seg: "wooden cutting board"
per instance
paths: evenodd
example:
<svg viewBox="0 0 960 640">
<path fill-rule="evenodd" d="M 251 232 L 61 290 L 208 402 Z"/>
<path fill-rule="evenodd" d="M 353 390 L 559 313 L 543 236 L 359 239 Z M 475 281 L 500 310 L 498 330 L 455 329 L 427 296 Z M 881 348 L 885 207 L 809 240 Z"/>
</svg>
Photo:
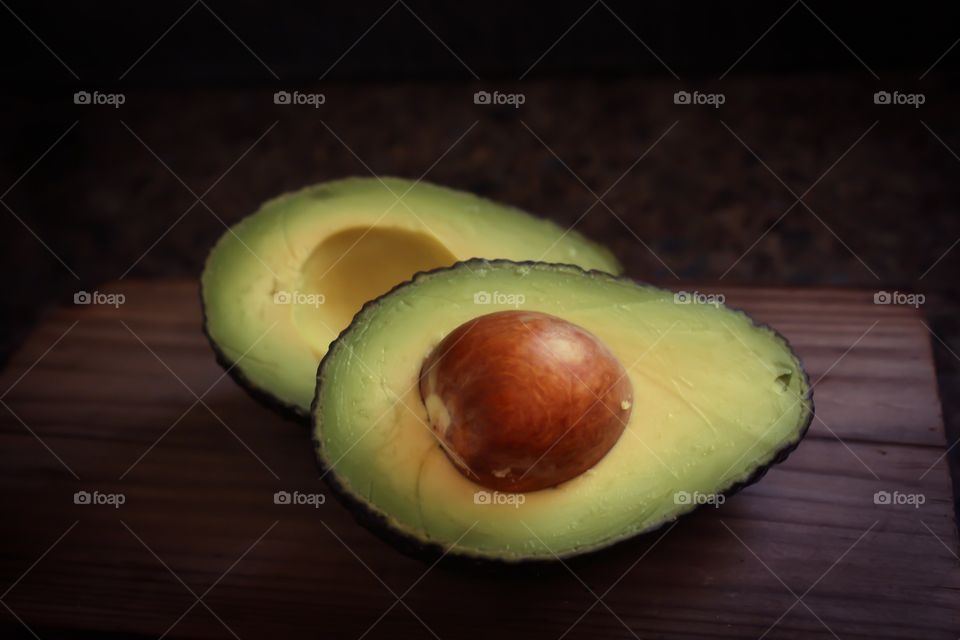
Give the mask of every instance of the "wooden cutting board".
<svg viewBox="0 0 960 640">
<path fill-rule="evenodd" d="M 200 331 L 200 313 L 195 282 L 127 282 L 100 289 L 126 295 L 123 306 L 73 306 L 54 313 L 33 332 L 2 375 L 0 421 L 4 521 L 0 535 L 0 635 L 7 637 L 103 637 L 342 638 L 757 638 L 956 638 L 960 632 L 960 560 L 929 334 L 920 314 L 911 307 L 873 304 L 873 292 L 825 290 L 723 289 L 729 303 L 744 308 L 787 335 L 803 358 L 814 381 L 817 418 L 801 446 L 761 481 L 717 508 L 705 508 L 666 530 L 551 569 L 517 575 L 464 574 L 405 558 L 361 528 L 334 499 L 317 505 L 274 505 L 274 491 L 325 494 L 305 428 L 273 416 L 222 375 Z M 106 504 L 73 504 L 79 490 Z"/>
</svg>

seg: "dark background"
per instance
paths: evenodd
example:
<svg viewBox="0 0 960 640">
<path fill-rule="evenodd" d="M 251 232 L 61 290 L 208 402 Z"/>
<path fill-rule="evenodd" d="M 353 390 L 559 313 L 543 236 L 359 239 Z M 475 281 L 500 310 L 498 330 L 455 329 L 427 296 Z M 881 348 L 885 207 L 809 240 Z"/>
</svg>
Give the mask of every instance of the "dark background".
<svg viewBox="0 0 960 640">
<path fill-rule="evenodd" d="M 95 3 L 5 2 L 3 71 L 6 83 L 40 90 L 93 82 L 123 87 L 246 86 L 291 80 L 316 81 L 352 45 L 357 44 L 326 77 L 331 81 L 468 81 L 474 76 L 455 58 L 459 58 L 482 79 L 516 79 L 543 55 L 530 79 L 669 75 L 718 77 L 769 29 L 767 35 L 736 67 L 736 75 L 851 71 L 904 72 L 914 77 L 928 70 L 956 40 L 958 10 L 950 3 L 920 2 L 896 5 L 864 2 L 616 2 L 448 2 L 425 0 L 344 3 L 239 1 L 128 2 L 105 0 Z M 941 73 L 957 70 L 957 56 L 947 55 L 935 67 Z M 142 56 L 135 73 L 129 67 Z M 657 56 L 649 54 L 639 37 Z"/>
<path fill-rule="evenodd" d="M 425 179 L 486 195 L 546 216 L 610 245 L 632 276 L 679 287 L 682 280 L 916 291 L 925 294 L 951 445 L 957 438 L 960 328 L 956 320 L 960 229 L 960 95 L 956 82 L 960 58 L 960 10 L 954 3 L 702 2 L 364 2 L 340 3 L 243 1 L 59 3 L 0 1 L 0 136 L 0 249 L 6 269 L 0 283 L 1 363 L 47 309 L 71 302 L 73 293 L 119 278 L 199 275 L 206 252 L 221 233 L 268 197 L 318 181 L 372 173 Z M 274 90 L 323 92 L 327 102 L 320 108 L 273 104 Z M 521 108 L 474 105 L 473 92 L 481 90 L 524 93 Z M 722 107 L 674 105 L 673 93 L 680 90 L 723 93 Z M 74 91 L 122 92 L 123 107 L 75 105 Z M 877 90 L 924 94 L 922 107 L 873 104 Z"/>
</svg>

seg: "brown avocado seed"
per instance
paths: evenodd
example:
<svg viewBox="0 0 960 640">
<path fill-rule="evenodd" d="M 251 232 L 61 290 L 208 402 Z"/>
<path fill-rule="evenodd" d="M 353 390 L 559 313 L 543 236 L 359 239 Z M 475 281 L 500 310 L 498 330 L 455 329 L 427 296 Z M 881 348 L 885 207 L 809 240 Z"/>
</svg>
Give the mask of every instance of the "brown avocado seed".
<svg viewBox="0 0 960 640">
<path fill-rule="evenodd" d="M 631 383 L 621 363 L 595 336 L 577 325 L 545 313 L 517 310 L 488 314 L 463 323 L 441 341 L 425 359 L 418 384 L 432 428 L 452 461 L 467 478 L 490 489 L 512 492 L 528 492 L 551 487 L 571 479 L 594 466 L 614 446 L 628 422 L 633 402 Z"/>
</svg>

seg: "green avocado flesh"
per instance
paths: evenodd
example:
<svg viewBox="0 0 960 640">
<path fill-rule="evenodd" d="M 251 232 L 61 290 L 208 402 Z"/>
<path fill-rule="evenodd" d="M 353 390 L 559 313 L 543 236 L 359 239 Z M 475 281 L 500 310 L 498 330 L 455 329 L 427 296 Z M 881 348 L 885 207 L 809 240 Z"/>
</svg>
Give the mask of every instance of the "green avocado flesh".
<svg viewBox="0 0 960 640">
<path fill-rule="evenodd" d="M 585 268 L 619 272 L 619 264 L 606 249 L 558 226 L 516 209 L 465 193 L 426 183 L 392 178 L 352 178 L 318 185 L 274 199 L 223 235 L 208 258 L 201 280 L 206 332 L 224 364 L 245 387 L 278 406 L 306 418 L 314 393 L 316 370 L 329 345 L 363 304 L 417 273 L 475 257 L 571 263 Z"/>
<path fill-rule="evenodd" d="M 594 550 L 659 526 L 715 496 L 757 479 L 767 466 L 782 459 L 801 439 L 813 415 L 812 392 L 800 361 L 780 334 L 754 323 L 746 314 L 720 305 L 678 301 L 672 292 L 571 266 L 475 260 L 421 275 L 365 307 L 331 348 L 320 368 L 313 411 L 314 433 L 320 463 L 336 492 L 366 521 L 412 547 L 431 547 L 433 552 L 510 562 L 564 557 Z M 606 456 L 585 473 L 554 487 L 524 494 L 494 495 L 459 472 L 432 434 L 417 384 L 423 360 L 444 337 L 468 319 L 513 308 L 543 312 L 579 325 L 601 340 L 625 368 L 633 388 L 633 408 L 624 433 Z"/>
</svg>

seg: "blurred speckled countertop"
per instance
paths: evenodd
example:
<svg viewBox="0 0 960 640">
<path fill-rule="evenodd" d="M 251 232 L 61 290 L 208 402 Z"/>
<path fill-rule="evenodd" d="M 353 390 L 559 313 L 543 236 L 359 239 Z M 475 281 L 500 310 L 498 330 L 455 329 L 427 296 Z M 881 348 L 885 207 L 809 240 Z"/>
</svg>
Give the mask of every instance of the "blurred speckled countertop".
<svg viewBox="0 0 960 640">
<path fill-rule="evenodd" d="M 288 86 L 325 95 L 323 106 L 273 104 L 274 87 L 127 91 L 122 108 L 74 106 L 68 95 L 5 97 L 3 184 L 13 184 L 52 143 L 53 147 L 13 188 L 4 201 L 68 267 L 64 267 L 13 215 L 0 216 L 2 251 L 21 276 L 4 281 L 5 356 L 46 307 L 69 301 L 73 291 L 120 277 L 197 276 L 207 251 L 223 229 L 275 194 L 322 180 L 373 173 L 425 179 L 485 195 L 543 215 L 609 245 L 634 277 L 682 286 L 677 278 L 743 284 L 842 286 L 924 292 L 930 324 L 943 343 L 934 339 L 945 411 L 955 434 L 960 340 L 956 311 L 960 226 L 960 138 L 956 116 L 960 102 L 957 85 L 944 76 L 886 78 L 880 84 L 863 73 L 844 76 L 756 77 L 701 84 L 649 78 L 523 83 Z M 924 107 L 874 105 L 873 93 L 879 89 L 924 92 Z M 473 92 L 481 89 L 524 93 L 521 108 L 473 104 Z M 673 104 L 678 89 L 724 93 L 722 107 Z"/>
</svg>

